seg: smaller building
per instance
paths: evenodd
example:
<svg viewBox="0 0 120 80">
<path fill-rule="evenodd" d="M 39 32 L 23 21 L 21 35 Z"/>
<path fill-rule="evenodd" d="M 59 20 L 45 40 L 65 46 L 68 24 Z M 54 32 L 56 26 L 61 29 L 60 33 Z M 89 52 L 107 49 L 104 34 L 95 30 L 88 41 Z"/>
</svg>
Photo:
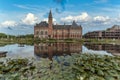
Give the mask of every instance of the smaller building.
<svg viewBox="0 0 120 80">
<path fill-rule="evenodd" d="M 102 31 L 97 31 L 89 32 L 84 35 L 84 38 L 88 38 L 95 39 L 93 38 L 100 39 L 120 39 L 120 26 L 119 25 L 115 25 L 111 28 L 106 29 L 108 30 Z"/>
<path fill-rule="evenodd" d="M 84 35 L 84 38 L 100 38 L 98 39 L 102 38 L 102 31 L 92 31 L 94 32 L 89 32 Z"/>
</svg>

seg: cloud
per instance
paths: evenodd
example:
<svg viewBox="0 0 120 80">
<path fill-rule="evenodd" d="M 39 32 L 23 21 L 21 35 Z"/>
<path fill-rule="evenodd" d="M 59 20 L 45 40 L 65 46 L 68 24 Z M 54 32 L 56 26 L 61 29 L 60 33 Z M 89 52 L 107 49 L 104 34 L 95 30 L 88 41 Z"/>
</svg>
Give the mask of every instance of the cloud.
<svg viewBox="0 0 120 80">
<path fill-rule="evenodd" d="M 40 11 L 40 8 L 42 8 L 38 5 L 33 5 L 25 4 L 27 5 L 23 4 L 25 5 L 21 4 L 14 4 L 12 5 L 18 8 L 29 10 L 34 11 Z"/>
<path fill-rule="evenodd" d="M 1 23 L 0 26 L 3 27 L 13 27 L 17 25 L 18 24 L 14 21 L 5 21 Z"/>
<path fill-rule="evenodd" d="M 84 22 L 88 21 L 90 17 L 87 12 L 83 12 L 81 15 L 73 16 L 70 15 L 64 18 L 61 18 L 61 21 L 66 22 L 70 22 L 74 20 L 80 22 Z"/>
<path fill-rule="evenodd" d="M 42 20 L 48 22 L 48 18 L 45 18 Z M 54 17 L 53 19 L 53 23 L 56 23 L 56 19 Z"/>
<path fill-rule="evenodd" d="M 86 12 L 82 12 L 84 13 L 81 13 L 81 15 L 78 15 L 74 16 L 70 15 L 60 19 L 62 21 L 60 22 L 65 22 L 69 24 L 70 23 L 74 20 L 79 24 L 84 26 L 82 27 L 88 27 L 86 26 L 92 27 L 96 27 L 97 28 L 99 26 L 106 26 L 115 24 L 114 20 L 116 19 L 114 18 L 112 18 L 108 16 L 98 15 L 97 17 L 96 15 L 94 16 L 91 15 Z M 119 19 L 116 20 L 120 21 L 120 17 Z"/>
<path fill-rule="evenodd" d="M 67 2 L 68 1 L 70 0 L 52 0 L 59 5 L 56 6 L 60 5 L 62 7 L 60 8 L 56 7 L 56 12 L 59 13 L 63 12 L 65 10 L 65 6 Z"/>
<path fill-rule="evenodd" d="M 117 18 L 114 19 L 115 22 L 120 23 L 120 13 Z"/>
<path fill-rule="evenodd" d="M 14 6 L 19 8 L 26 9 L 32 9 L 24 5 L 14 4 Z"/>
<path fill-rule="evenodd" d="M 22 22 L 27 25 L 33 25 L 37 22 L 38 18 L 33 14 L 32 13 L 28 13 L 24 19 L 22 19 Z"/>
<path fill-rule="evenodd" d="M 104 3 L 108 2 L 108 0 L 94 0 L 95 3 Z"/>
<path fill-rule="evenodd" d="M 9 30 L 14 30 L 10 27 L 8 27 Z"/>
<path fill-rule="evenodd" d="M 15 30 L 19 32 L 21 30 L 26 30 L 31 29 L 32 30 L 35 23 L 37 23 L 37 19 L 38 20 L 36 16 L 34 14 L 30 13 L 29 13 L 22 19 L 17 21 L 11 20 L 7 20 L 3 22 L 0 23 L 0 29 L 13 30 Z M 14 27 L 14 28 L 13 29 L 13 27 Z M 27 30 L 27 32 L 28 32 L 28 31 Z"/>
<path fill-rule="evenodd" d="M 108 24 L 110 21 L 110 17 L 108 16 L 96 16 L 93 18 L 93 22 L 98 23 Z"/>
</svg>

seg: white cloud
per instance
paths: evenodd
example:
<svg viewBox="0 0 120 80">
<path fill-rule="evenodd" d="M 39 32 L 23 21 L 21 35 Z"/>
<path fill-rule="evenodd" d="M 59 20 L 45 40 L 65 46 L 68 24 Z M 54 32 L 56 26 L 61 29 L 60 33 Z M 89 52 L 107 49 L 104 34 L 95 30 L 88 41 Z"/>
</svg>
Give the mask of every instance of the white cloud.
<svg viewBox="0 0 120 80">
<path fill-rule="evenodd" d="M 46 7 L 40 7 L 39 5 L 35 5 L 25 4 L 14 4 L 12 5 L 18 8 L 29 10 L 34 11 L 43 11 L 41 12 L 45 11 Z M 41 8 L 42 8 L 42 9 L 41 10 Z"/>
<path fill-rule="evenodd" d="M 100 23 L 107 24 L 111 21 L 110 20 L 109 16 L 95 16 L 93 19 L 93 21 L 96 23 Z"/>
<path fill-rule="evenodd" d="M 107 0 L 96 0 L 93 2 L 98 3 L 105 3 L 109 1 Z"/>
<path fill-rule="evenodd" d="M 5 21 L 1 23 L 0 26 L 3 27 L 13 27 L 17 25 L 18 24 L 14 21 Z"/>
<path fill-rule="evenodd" d="M 33 14 L 32 13 L 28 13 L 24 19 L 22 21 L 24 24 L 29 25 L 33 25 L 37 22 L 38 18 Z"/>
<path fill-rule="evenodd" d="M 117 17 L 117 18 L 114 19 L 115 22 L 120 23 L 120 13 Z"/>
<path fill-rule="evenodd" d="M 74 18 L 74 17 L 70 15 L 64 18 L 61 18 L 61 21 L 65 21 L 66 22 L 67 21 L 68 22 L 75 19 Z"/>
<path fill-rule="evenodd" d="M 22 5 L 14 4 L 14 6 L 19 8 L 26 9 L 30 9 L 30 8 L 24 5 Z"/>
<path fill-rule="evenodd" d="M 116 18 L 115 17 L 115 21 L 119 23 L 120 21 L 120 17 Z"/>
<path fill-rule="evenodd" d="M 45 18 L 42 20 L 48 22 L 48 18 Z M 56 19 L 54 17 L 53 19 L 53 23 L 56 23 Z"/>
<path fill-rule="evenodd" d="M 80 15 L 76 16 L 72 16 L 70 15 L 64 18 L 61 18 L 61 21 L 68 22 L 70 22 L 74 20 L 76 21 L 85 22 L 89 20 L 90 16 L 89 17 L 88 13 L 84 12 Z"/>
<path fill-rule="evenodd" d="M 91 25 L 91 24 L 96 26 L 99 25 L 107 25 L 114 22 L 110 21 L 113 20 L 108 16 L 99 16 L 101 15 L 95 16 L 90 16 L 87 12 L 83 12 L 81 15 L 73 16 L 70 15 L 66 17 L 62 18 L 61 19 L 62 22 L 72 22 L 74 20 L 78 22 L 79 24 L 79 21 L 81 25 L 82 24 Z"/>
</svg>

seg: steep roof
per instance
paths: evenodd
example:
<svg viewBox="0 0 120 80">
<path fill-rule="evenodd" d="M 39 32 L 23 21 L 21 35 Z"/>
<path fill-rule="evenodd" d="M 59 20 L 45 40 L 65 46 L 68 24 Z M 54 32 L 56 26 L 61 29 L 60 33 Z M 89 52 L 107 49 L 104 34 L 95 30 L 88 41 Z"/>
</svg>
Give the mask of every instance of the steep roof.
<svg viewBox="0 0 120 80">
<path fill-rule="evenodd" d="M 48 27 L 48 23 L 45 21 L 43 21 L 38 24 L 35 25 L 38 27 Z"/>
<path fill-rule="evenodd" d="M 73 21 L 72 26 L 73 27 L 79 27 L 75 21 Z"/>
<path fill-rule="evenodd" d="M 72 25 L 53 25 L 53 29 L 69 29 L 71 26 Z"/>
<path fill-rule="evenodd" d="M 53 25 L 53 29 L 71 29 L 69 28 L 73 29 L 80 28 L 82 26 L 78 25 L 77 24 L 74 20 L 72 24 L 73 25 L 64 25 L 66 24 L 62 25 Z M 48 27 L 50 25 L 45 21 L 43 21 L 38 24 L 36 24 L 36 27 Z"/>
<path fill-rule="evenodd" d="M 77 24 L 74 20 L 72 24 L 73 25 L 64 25 L 66 24 L 62 25 L 53 25 L 53 29 L 67 29 L 72 28 L 73 29 L 80 28 L 82 26 L 78 25 Z"/>
</svg>

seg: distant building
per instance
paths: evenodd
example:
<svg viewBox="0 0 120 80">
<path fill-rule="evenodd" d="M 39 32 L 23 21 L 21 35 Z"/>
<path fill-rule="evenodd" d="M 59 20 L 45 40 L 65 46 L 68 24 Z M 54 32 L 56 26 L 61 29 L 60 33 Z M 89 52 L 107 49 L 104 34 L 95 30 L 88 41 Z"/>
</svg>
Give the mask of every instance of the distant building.
<svg viewBox="0 0 120 80">
<path fill-rule="evenodd" d="M 111 28 L 106 29 L 108 30 L 102 31 L 97 31 L 89 32 L 84 35 L 84 38 L 90 38 L 103 39 L 120 39 L 120 26 L 119 25 L 115 25 Z"/>
<path fill-rule="evenodd" d="M 56 25 L 58 24 L 54 25 L 53 22 L 52 12 L 50 11 L 48 19 L 48 23 L 45 21 L 40 22 L 40 23 L 35 25 L 34 28 L 34 38 L 45 39 L 81 39 L 82 37 L 82 28 L 79 24 L 78 26 L 74 20 L 72 24 L 73 25 L 64 25 L 66 24 L 62 25 Z"/>
</svg>

